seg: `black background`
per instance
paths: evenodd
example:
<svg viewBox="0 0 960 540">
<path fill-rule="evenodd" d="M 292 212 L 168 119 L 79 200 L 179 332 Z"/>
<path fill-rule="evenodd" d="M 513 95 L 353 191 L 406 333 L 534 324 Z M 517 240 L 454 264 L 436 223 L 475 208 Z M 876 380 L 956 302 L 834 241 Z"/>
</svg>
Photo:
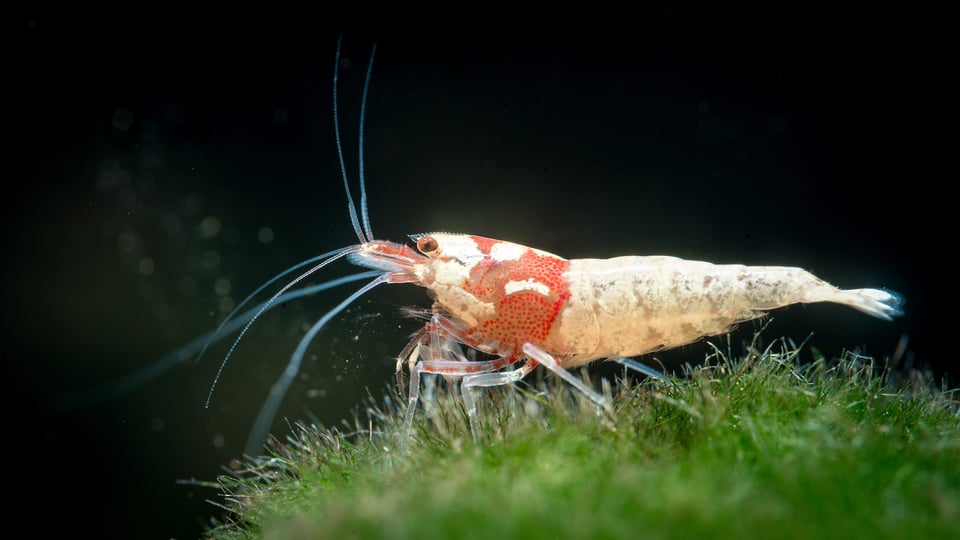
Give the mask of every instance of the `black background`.
<svg viewBox="0 0 960 540">
<path fill-rule="evenodd" d="M 35 13 L 11 18 L 4 80 L 7 123 L 4 235 L 4 348 L 10 373 L 6 445 L 18 500 L 41 516 L 27 524 L 40 532 L 91 530 L 98 537 L 191 538 L 217 509 L 205 501 L 215 490 L 176 483 L 184 479 L 212 480 L 239 453 L 257 410 L 304 329 L 356 286 L 284 306 L 257 324 L 230 361 L 210 409 L 202 404 L 226 345 L 216 347 L 198 364 L 184 364 L 127 395 L 67 411 L 55 407 L 57 396 L 134 371 L 215 326 L 221 317 L 217 279 L 236 303 L 267 278 L 299 260 L 355 241 L 348 221 L 333 139 L 331 80 L 337 36 L 344 32 L 340 115 L 348 174 L 356 181 L 358 107 L 370 46 L 379 42 L 367 110 L 365 157 L 372 224 L 378 237 L 401 241 L 410 233 L 443 230 L 507 239 L 573 258 L 662 253 L 709 261 L 803 266 L 838 286 L 885 286 L 905 294 L 907 316 L 890 324 L 835 305 L 794 306 L 777 312 L 765 336 L 804 339 L 830 357 L 850 348 L 884 359 L 905 333 L 912 365 L 955 375 L 950 356 L 933 349 L 932 301 L 949 302 L 951 244 L 946 239 L 952 169 L 936 170 L 949 111 L 936 14 L 884 12 L 715 12 L 659 8 L 620 22 L 621 27 L 537 23 L 494 26 L 462 24 L 344 24 L 340 16 L 272 13 L 236 18 L 153 12 L 76 17 Z M 374 292 L 324 330 L 280 414 L 295 420 L 313 414 L 328 425 L 349 417 L 368 391 L 380 396 L 393 377 L 393 359 L 416 323 L 398 316 L 401 305 L 428 305 L 422 290 L 407 285 Z M 698 362 L 708 349 L 700 343 L 658 356 L 666 362 Z M 317 281 L 354 271 L 342 262 L 317 277 Z M 733 334 L 735 346 L 757 327 L 751 323 Z M 274 231 L 271 243 L 257 239 L 263 226 Z"/>
</svg>

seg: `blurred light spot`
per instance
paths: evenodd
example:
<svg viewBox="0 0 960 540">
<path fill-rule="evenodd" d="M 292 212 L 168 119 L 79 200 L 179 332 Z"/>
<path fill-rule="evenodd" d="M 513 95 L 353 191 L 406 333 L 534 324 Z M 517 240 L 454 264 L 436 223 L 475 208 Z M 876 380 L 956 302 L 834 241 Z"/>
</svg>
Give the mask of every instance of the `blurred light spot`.
<svg viewBox="0 0 960 540">
<path fill-rule="evenodd" d="M 222 225 L 219 219 L 212 216 L 208 216 L 203 219 L 200 224 L 200 228 L 201 236 L 205 239 L 210 239 L 215 237 L 221 230 Z"/>
<path fill-rule="evenodd" d="M 165 423 L 163 419 L 159 417 L 153 417 L 150 422 L 151 429 L 158 432 L 163 431 L 164 427 L 165 427 Z"/>
<path fill-rule="evenodd" d="M 178 284 L 178 289 L 182 295 L 187 296 L 192 296 L 196 292 L 197 286 L 196 280 L 191 276 L 184 276 L 179 279 Z"/>
<path fill-rule="evenodd" d="M 271 242 L 274 238 L 274 233 L 272 229 L 268 227 L 261 227 L 258 232 L 258 238 L 262 243 L 267 244 Z"/>
<path fill-rule="evenodd" d="M 212 250 L 208 250 L 202 254 L 201 258 L 201 262 L 202 266 L 208 269 L 214 269 L 218 267 L 221 261 L 221 258 L 218 252 Z"/>
<path fill-rule="evenodd" d="M 307 398 L 323 398 L 327 396 L 328 392 L 324 389 L 311 389 L 307 391 Z"/>
<path fill-rule="evenodd" d="M 214 284 L 214 289 L 215 293 L 219 296 L 224 296 L 230 293 L 231 287 L 230 281 L 225 278 L 218 278 Z"/>
<path fill-rule="evenodd" d="M 212 441 L 212 445 L 216 448 L 220 448 L 224 447 L 225 443 L 225 438 L 219 434 L 214 434 Z"/>
<path fill-rule="evenodd" d="M 705 113 L 709 112 L 711 107 L 709 102 L 704 100 L 698 103 L 697 109 L 699 113 Z"/>
<path fill-rule="evenodd" d="M 107 158 L 101 165 L 101 167 L 98 173 L 97 182 L 98 188 L 103 191 L 110 191 L 118 185 L 118 179 L 117 174 L 120 168 L 116 160 L 112 158 Z"/>
<path fill-rule="evenodd" d="M 133 112 L 128 109 L 120 108 L 115 111 L 113 115 L 113 127 L 120 132 L 127 132 L 132 126 L 134 122 Z"/>
<path fill-rule="evenodd" d="M 166 213 L 161 218 L 161 229 L 171 237 L 181 230 L 181 222 L 179 216 L 173 213 Z"/>
<path fill-rule="evenodd" d="M 180 201 L 179 207 L 182 215 L 187 216 L 192 216 L 198 214 L 202 205 L 199 197 L 194 194 L 191 194 L 183 197 Z"/>
<path fill-rule="evenodd" d="M 109 191 L 121 186 L 130 185 L 130 172 L 121 168 L 115 159 L 111 158 L 104 161 L 97 175 L 97 186 L 102 191 Z"/>
<path fill-rule="evenodd" d="M 235 307 L 235 303 L 231 296 L 224 296 L 219 300 L 218 305 L 219 310 L 224 313 L 228 313 L 232 311 Z"/>
<path fill-rule="evenodd" d="M 281 124 L 286 122 L 288 118 L 288 114 L 286 110 L 281 108 L 274 111 L 273 116 L 273 120 L 277 123 Z"/>
<path fill-rule="evenodd" d="M 138 241 L 135 235 L 132 231 L 122 231 L 118 237 L 118 246 L 122 251 L 131 252 L 137 248 Z"/>
<path fill-rule="evenodd" d="M 155 265 L 153 260 L 149 258 L 141 258 L 138 264 L 138 269 L 141 274 L 146 275 L 151 275 L 155 269 Z"/>
</svg>

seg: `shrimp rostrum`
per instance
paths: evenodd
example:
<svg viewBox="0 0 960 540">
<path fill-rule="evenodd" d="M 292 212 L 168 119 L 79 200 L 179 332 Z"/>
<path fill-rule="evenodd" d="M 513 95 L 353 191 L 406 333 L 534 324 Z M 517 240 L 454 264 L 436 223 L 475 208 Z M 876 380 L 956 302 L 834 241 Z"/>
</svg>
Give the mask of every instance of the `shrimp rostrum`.
<svg viewBox="0 0 960 540">
<path fill-rule="evenodd" d="M 398 381 L 406 362 L 410 375 L 405 424 L 409 430 L 417 407 L 422 374 L 440 374 L 461 379 L 461 395 L 475 439 L 479 431 L 475 389 L 515 383 L 540 365 L 571 384 L 602 408 L 610 408 L 601 395 L 568 371 L 596 360 L 628 358 L 675 347 L 730 331 L 736 324 L 761 317 L 768 311 L 798 303 L 832 302 L 845 305 L 886 321 L 902 314 L 902 297 L 894 292 L 874 288 L 840 289 L 798 267 L 721 265 L 666 256 L 629 256 L 606 259 L 569 259 L 514 243 L 466 234 L 434 233 L 411 236 L 417 247 L 374 238 L 367 210 L 362 163 L 363 119 L 371 70 L 368 66 L 360 117 L 360 209 L 353 202 L 343 163 L 337 120 L 336 68 L 334 78 L 334 111 L 338 154 L 352 222 L 359 243 L 301 263 L 270 280 L 267 285 L 299 268 L 313 265 L 258 308 L 248 311 L 246 328 L 268 308 L 298 291 L 291 289 L 310 274 L 341 258 L 374 271 L 337 279 L 322 286 L 337 285 L 369 276 L 376 277 L 326 314 L 306 332 L 278 383 L 274 385 L 253 429 L 247 449 L 250 454 L 259 450 L 279 405 L 297 373 L 308 346 L 324 325 L 360 296 L 381 283 L 411 283 L 426 288 L 434 303 L 429 310 L 418 314 L 427 320 L 397 357 Z M 466 347 L 484 354 L 481 361 L 464 353 Z"/>
</svg>

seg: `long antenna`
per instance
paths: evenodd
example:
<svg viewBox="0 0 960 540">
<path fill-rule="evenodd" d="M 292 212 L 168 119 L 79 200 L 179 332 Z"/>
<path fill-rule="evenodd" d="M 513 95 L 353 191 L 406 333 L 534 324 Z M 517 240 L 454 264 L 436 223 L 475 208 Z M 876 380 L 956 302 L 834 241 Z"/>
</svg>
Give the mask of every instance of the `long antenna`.
<svg viewBox="0 0 960 540">
<path fill-rule="evenodd" d="M 348 181 L 340 136 L 338 97 L 338 84 L 340 61 L 340 56 L 342 37 L 342 33 L 338 38 L 335 57 L 335 61 L 333 81 L 333 110 L 335 133 L 335 138 L 341 173 L 348 202 L 348 209 L 354 230 L 361 244 L 369 241 L 365 237 L 359 223 L 356 206 L 352 196 Z"/>
<path fill-rule="evenodd" d="M 272 423 L 279 407 L 285 395 L 299 371 L 300 366 L 310 344 L 323 327 L 333 318 L 366 292 L 375 287 L 390 280 L 390 273 L 382 273 L 375 279 L 368 283 L 352 294 L 318 320 L 307 332 L 301 340 L 279 380 L 272 386 L 268 397 L 261 409 L 255 422 L 248 439 L 245 452 L 249 456 L 255 456 L 263 446 Z"/>
<path fill-rule="evenodd" d="M 361 214 L 363 221 L 363 225 L 369 242 L 374 239 L 370 223 L 367 205 L 367 196 L 365 186 L 364 163 L 363 153 L 364 147 L 363 139 L 366 107 L 368 91 L 377 44 L 375 42 L 372 48 L 363 90 L 361 104 L 359 134 L 359 176 L 361 195 Z"/>
</svg>

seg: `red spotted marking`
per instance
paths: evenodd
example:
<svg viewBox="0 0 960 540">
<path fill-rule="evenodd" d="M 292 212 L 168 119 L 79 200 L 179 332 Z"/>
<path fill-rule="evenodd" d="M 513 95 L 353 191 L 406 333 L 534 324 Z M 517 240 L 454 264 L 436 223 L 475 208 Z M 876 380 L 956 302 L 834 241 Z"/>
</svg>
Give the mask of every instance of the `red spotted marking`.
<svg viewBox="0 0 960 540">
<path fill-rule="evenodd" d="M 563 274 L 569 267 L 568 260 L 527 249 L 518 260 L 497 261 L 491 258 L 480 261 L 472 268 L 470 277 L 463 288 L 480 300 L 495 305 L 495 316 L 478 320 L 478 325 L 471 337 L 488 343 L 494 342 L 518 349 L 526 342 L 541 344 L 545 341 L 566 302 L 571 296 Z M 544 295 L 532 290 L 521 290 L 508 295 L 505 291 L 506 283 L 513 281 L 524 281 L 531 279 L 547 286 L 549 293 Z M 472 236 L 481 252 L 489 255 L 493 247 L 498 241 L 482 237 Z"/>
</svg>

